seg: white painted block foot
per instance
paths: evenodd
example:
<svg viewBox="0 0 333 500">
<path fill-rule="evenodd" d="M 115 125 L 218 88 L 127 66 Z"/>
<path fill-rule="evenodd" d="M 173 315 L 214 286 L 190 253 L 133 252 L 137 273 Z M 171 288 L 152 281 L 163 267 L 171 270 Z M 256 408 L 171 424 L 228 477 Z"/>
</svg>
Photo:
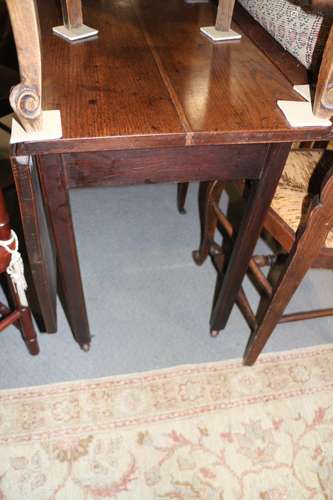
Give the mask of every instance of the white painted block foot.
<svg viewBox="0 0 333 500">
<path fill-rule="evenodd" d="M 210 27 L 202 27 L 201 26 L 200 31 L 210 39 L 215 42 L 229 41 L 233 40 L 237 40 L 241 39 L 241 35 L 234 31 L 233 30 L 225 31 L 215 30 L 217 29 L 213 26 L 208 26 Z"/>
<path fill-rule="evenodd" d="M 311 96 L 310 85 L 308 84 L 304 84 L 306 85 L 295 85 L 294 84 L 293 89 L 305 99 L 309 102 L 311 102 Z"/>
<path fill-rule="evenodd" d="M 53 110 L 49 111 L 43 111 L 41 119 L 42 125 L 41 130 L 34 132 L 26 132 L 23 128 L 14 117 L 12 120 L 12 128 L 10 142 L 12 144 L 23 142 L 42 141 L 47 140 L 58 139 L 62 137 L 62 132 L 61 115 L 59 110 Z"/>
<path fill-rule="evenodd" d="M 63 25 L 52 28 L 53 32 L 70 42 L 81 40 L 95 36 L 98 34 L 98 30 L 89 27 L 85 25 L 80 26 L 76 28 L 69 29 Z"/>
<path fill-rule="evenodd" d="M 313 114 L 312 106 L 311 102 L 287 101 L 282 100 L 278 100 L 277 103 L 279 107 L 282 111 L 287 119 L 289 123 L 292 127 L 311 127 L 315 126 L 322 127 L 330 127 L 332 124 L 330 120 L 323 118 L 318 117 Z"/>
</svg>

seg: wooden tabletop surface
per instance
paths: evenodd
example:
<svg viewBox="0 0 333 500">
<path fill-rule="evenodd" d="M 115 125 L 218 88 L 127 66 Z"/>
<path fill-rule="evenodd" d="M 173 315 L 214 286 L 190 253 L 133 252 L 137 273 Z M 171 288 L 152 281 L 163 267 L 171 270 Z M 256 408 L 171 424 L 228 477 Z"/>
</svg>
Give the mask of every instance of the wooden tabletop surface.
<svg viewBox="0 0 333 500">
<path fill-rule="evenodd" d="M 216 7 L 212 4 L 188 4 L 181 0 L 87 0 L 83 2 L 85 23 L 99 30 L 98 37 L 82 43 L 70 44 L 52 33 L 51 28 L 61 22 L 56 0 L 38 0 L 42 32 L 43 60 L 43 109 L 61 109 L 63 140 L 20 145 L 17 150 L 42 153 L 106 149 L 145 148 L 150 147 L 303 140 L 328 137 L 330 129 L 315 128 L 297 129 L 291 128 L 276 103 L 277 99 L 303 100 L 292 90 L 291 84 L 245 34 L 241 41 L 214 45 L 200 33 L 200 27 L 214 24 Z"/>
</svg>

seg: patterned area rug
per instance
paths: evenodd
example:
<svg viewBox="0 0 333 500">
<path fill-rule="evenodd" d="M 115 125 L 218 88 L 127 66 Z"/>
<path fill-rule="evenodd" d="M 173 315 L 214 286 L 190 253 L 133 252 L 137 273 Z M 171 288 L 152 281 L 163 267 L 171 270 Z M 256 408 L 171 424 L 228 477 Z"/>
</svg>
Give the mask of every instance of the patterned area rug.
<svg viewBox="0 0 333 500">
<path fill-rule="evenodd" d="M 242 367 L 239 361 L 186 366 L 140 374 L 0 392 L 0 500 L 12 500 L 149 499 L 194 500 L 251 499 L 333 499 L 333 347 L 324 347 L 263 356 L 253 368 Z"/>
</svg>

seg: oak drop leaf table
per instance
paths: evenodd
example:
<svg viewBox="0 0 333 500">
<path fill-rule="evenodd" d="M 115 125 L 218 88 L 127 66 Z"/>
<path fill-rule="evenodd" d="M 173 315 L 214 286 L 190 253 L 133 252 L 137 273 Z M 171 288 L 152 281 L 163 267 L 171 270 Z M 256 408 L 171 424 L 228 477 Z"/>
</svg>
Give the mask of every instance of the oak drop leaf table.
<svg viewBox="0 0 333 500">
<path fill-rule="evenodd" d="M 222 330 L 226 325 L 289 151 L 293 141 L 328 140 L 331 128 L 291 128 L 276 104 L 277 99 L 302 100 L 293 90 L 290 82 L 280 70 L 244 33 L 240 41 L 214 45 L 200 33 L 200 27 L 214 24 L 217 9 L 211 4 L 188 4 L 181 0 L 113 0 L 109 2 L 87 0 L 84 4 L 86 21 L 99 30 L 99 36 L 83 43 L 69 44 L 52 33 L 52 26 L 59 24 L 59 15 L 55 1 L 40 1 L 38 6 L 42 32 L 43 62 L 43 95 L 44 109 L 60 109 L 64 138 L 52 141 L 20 143 L 12 148 L 12 162 L 31 267 L 46 329 L 51 332 L 56 330 L 56 283 L 58 274 L 65 311 L 76 341 L 84 348 L 88 348 L 91 339 L 82 287 L 68 192 L 72 187 L 113 186 L 148 183 L 247 179 L 249 188 L 246 208 L 222 284 L 215 300 L 211 318 L 210 330 Z"/>
</svg>

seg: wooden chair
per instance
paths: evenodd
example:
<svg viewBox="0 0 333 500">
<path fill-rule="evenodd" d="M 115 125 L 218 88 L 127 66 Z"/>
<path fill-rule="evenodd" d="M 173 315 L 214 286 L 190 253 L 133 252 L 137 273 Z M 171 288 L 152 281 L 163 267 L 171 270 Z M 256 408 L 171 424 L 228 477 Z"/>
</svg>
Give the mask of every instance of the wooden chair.
<svg viewBox="0 0 333 500">
<path fill-rule="evenodd" d="M 299 149 L 291 151 L 264 226 L 271 237 L 278 242 L 287 255 L 285 259 L 259 256 L 252 257 L 249 267 L 249 274 L 262 296 L 256 315 L 252 310 L 243 289 L 239 291 L 237 303 L 252 331 L 244 356 L 244 363 L 250 366 L 254 363 L 277 324 L 289 321 L 295 321 L 333 315 L 333 308 L 283 315 L 284 311 L 308 269 L 315 267 L 333 268 L 333 151 L 328 151 Z M 226 216 L 219 208 L 219 202 L 224 186 L 222 182 L 212 182 L 199 186 L 204 195 L 204 210 L 201 214 L 203 222 L 202 238 L 199 250 L 193 254 L 197 264 L 202 264 L 209 253 L 213 256 L 219 268 L 223 271 L 225 255 L 222 249 L 213 239 L 218 225 L 228 240 L 232 242 L 236 230 L 241 232 L 241 228 L 234 228 Z M 320 69 L 315 97 L 314 111 L 321 116 L 332 117 L 333 111 L 331 88 L 333 80 L 333 27 L 331 27 Z M 241 181 L 235 185 L 239 200 L 246 195 L 246 186 Z M 269 276 L 273 283 L 261 272 L 261 266 L 271 264 Z M 215 336 L 220 332 L 211 332 Z M 277 271 L 280 271 L 276 280 Z"/>
<path fill-rule="evenodd" d="M 19 76 L 17 72 L 8 67 L 4 66 L 0 64 L 0 118 L 9 114 L 13 112 L 12 111 L 9 101 L 9 96 L 10 90 L 19 80 Z M 11 129 L 1 122 L 0 123 L 0 128 L 9 133 Z"/>
<path fill-rule="evenodd" d="M 12 309 L 0 302 L 0 332 L 4 331 L 8 326 L 13 325 L 20 331 L 30 353 L 33 355 L 39 354 L 39 346 L 29 307 L 22 304 L 17 291 L 9 278 L 8 283 L 9 299 L 12 304 Z M 6 273 L 9 264 L 11 260 L 11 255 L 1 244 L 1 242 L 10 240 L 12 237 L 12 232 L 9 223 L 9 218 L 5 203 L 4 196 L 2 189 L 13 186 L 13 179 L 11 174 L 9 160 L 3 158 L 0 162 L 0 262 L 0 275 Z M 10 64 L 11 60 L 5 60 L 6 64 L 0 64 L 0 118 L 13 112 L 9 102 L 9 96 L 11 88 L 19 82 L 19 75 L 15 68 L 17 66 L 15 57 L 12 66 Z M 8 49 L 7 41 L 10 34 L 8 19 L 3 9 L 4 4 L 0 3 L 0 8 L 1 36 L 0 47 Z M 0 121 L 0 128 L 10 134 L 10 129 Z M 13 249 L 16 243 L 14 242 L 8 246 Z"/>
<path fill-rule="evenodd" d="M 13 308 L 12 310 L 4 304 L 0 302 L 0 313 L 1 317 L 0 322 L 0 333 L 9 326 L 12 325 L 19 329 L 29 351 L 33 355 L 39 354 L 39 347 L 35 330 L 32 321 L 30 310 L 28 306 L 23 304 L 16 289 L 10 280 L 8 280 L 9 288 L 13 304 Z M 5 204 L 4 197 L 1 189 L 0 192 L 0 243 L 11 239 L 12 235 L 9 223 L 9 219 Z M 11 254 L 2 246 L 0 246 L 0 274 L 6 273 L 8 267 L 11 260 Z M 13 249 L 16 243 L 14 242 L 8 246 Z"/>
<path fill-rule="evenodd" d="M 0 118 L 13 112 L 12 111 L 9 101 L 9 94 L 12 87 L 18 83 L 19 79 L 19 75 L 17 69 L 17 60 L 15 52 L 15 45 L 13 42 L 10 24 L 6 6 L 3 0 L 0 0 Z M 0 122 L 0 128 L 10 133 L 10 129 L 7 126 Z"/>
</svg>

